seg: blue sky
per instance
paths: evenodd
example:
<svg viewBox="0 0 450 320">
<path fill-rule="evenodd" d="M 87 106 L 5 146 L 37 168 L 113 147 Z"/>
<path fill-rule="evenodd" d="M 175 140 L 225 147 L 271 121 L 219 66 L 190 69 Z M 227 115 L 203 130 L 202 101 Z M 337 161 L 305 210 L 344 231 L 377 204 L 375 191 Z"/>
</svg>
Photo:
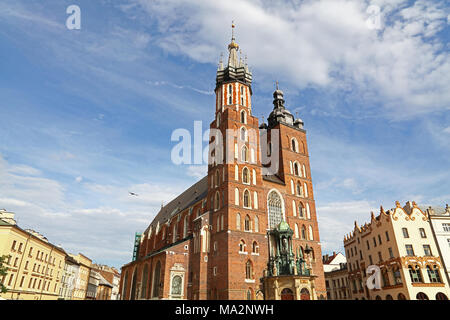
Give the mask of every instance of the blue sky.
<svg viewBox="0 0 450 320">
<path fill-rule="evenodd" d="M 167 202 L 206 173 L 206 166 L 177 166 L 170 163 L 171 133 L 178 128 L 193 130 L 194 120 L 202 121 L 205 130 L 213 118 L 215 74 L 219 57 L 229 43 L 231 19 L 237 24 L 236 37 L 253 72 L 253 112 L 258 118 L 271 112 L 274 81 L 279 80 L 289 109 L 304 120 L 307 132 L 323 253 L 342 250 L 343 235 L 351 231 L 355 219 L 362 225 L 380 205 L 390 209 L 398 199 L 401 203 L 414 199 L 419 205 L 443 206 L 450 201 L 450 114 L 449 8 L 444 1 L 406 1 L 318 0 L 274 2 L 270 1 L 166 1 L 132 0 L 64 1 L 3 0 L 0 4 L 0 206 L 15 212 L 20 226 L 37 230 L 70 252 L 82 252 L 97 262 L 119 267 L 131 259 L 134 231 L 144 231 L 163 202 Z M 81 30 L 68 30 L 66 8 L 74 3 L 81 8 Z M 367 27 L 367 8 L 372 3 L 381 8 L 382 28 L 374 30 Z M 136 192 L 140 197 L 129 197 L 128 191 Z"/>
</svg>

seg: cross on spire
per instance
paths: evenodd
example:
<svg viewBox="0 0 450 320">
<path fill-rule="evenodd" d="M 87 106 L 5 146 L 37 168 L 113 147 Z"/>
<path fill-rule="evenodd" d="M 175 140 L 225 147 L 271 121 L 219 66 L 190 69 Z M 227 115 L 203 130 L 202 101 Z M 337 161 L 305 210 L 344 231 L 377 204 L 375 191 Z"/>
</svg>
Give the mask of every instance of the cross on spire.
<svg viewBox="0 0 450 320">
<path fill-rule="evenodd" d="M 276 90 L 279 90 L 279 83 L 277 79 L 276 84 Z"/>
</svg>

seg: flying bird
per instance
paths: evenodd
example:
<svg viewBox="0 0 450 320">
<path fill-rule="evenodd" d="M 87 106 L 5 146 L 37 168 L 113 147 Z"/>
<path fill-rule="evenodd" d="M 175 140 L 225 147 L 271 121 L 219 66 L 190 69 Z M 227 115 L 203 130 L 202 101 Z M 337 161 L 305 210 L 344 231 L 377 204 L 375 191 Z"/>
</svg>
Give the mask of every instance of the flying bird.
<svg viewBox="0 0 450 320">
<path fill-rule="evenodd" d="M 131 192 L 128 193 L 132 196 L 138 196 L 138 194 Z"/>
</svg>

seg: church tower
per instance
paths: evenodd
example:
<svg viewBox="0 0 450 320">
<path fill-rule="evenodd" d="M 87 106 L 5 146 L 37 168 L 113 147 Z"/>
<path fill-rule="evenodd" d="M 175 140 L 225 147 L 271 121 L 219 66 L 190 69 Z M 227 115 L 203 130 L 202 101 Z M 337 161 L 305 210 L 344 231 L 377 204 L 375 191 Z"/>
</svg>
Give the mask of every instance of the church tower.
<svg viewBox="0 0 450 320">
<path fill-rule="evenodd" d="M 258 119 L 252 115 L 252 76 L 246 61 L 239 54 L 239 46 L 234 38 L 234 24 L 231 42 L 228 46 L 229 56 L 226 64 L 221 60 L 218 67 L 216 81 L 216 102 L 215 119 L 209 128 L 218 134 L 211 134 L 211 142 L 223 142 L 214 144 L 214 150 L 210 150 L 211 162 L 208 167 L 209 186 L 208 199 L 211 210 L 211 244 L 209 257 L 208 284 L 211 299 L 254 299 L 257 289 L 257 275 L 255 271 L 256 261 L 249 256 L 259 257 L 259 248 L 265 237 L 265 228 L 260 222 L 264 215 L 263 207 L 260 201 L 263 194 L 261 168 L 259 157 L 259 136 Z M 236 272 L 236 265 L 246 266 L 246 272 Z"/>
</svg>

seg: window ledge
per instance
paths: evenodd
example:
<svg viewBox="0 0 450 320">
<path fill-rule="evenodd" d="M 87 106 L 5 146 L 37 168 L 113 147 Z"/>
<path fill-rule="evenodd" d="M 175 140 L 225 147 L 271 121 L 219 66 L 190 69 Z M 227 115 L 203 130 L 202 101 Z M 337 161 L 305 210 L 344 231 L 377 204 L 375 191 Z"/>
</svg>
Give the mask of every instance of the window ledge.
<svg viewBox="0 0 450 320">
<path fill-rule="evenodd" d="M 253 279 L 245 279 L 245 282 L 248 283 L 255 283 L 255 280 Z"/>
<path fill-rule="evenodd" d="M 258 256 L 259 256 L 259 253 L 253 253 L 252 251 L 251 255 Z"/>
<path fill-rule="evenodd" d="M 248 252 L 243 252 L 239 251 L 239 254 L 246 255 L 248 255 Z"/>
</svg>

